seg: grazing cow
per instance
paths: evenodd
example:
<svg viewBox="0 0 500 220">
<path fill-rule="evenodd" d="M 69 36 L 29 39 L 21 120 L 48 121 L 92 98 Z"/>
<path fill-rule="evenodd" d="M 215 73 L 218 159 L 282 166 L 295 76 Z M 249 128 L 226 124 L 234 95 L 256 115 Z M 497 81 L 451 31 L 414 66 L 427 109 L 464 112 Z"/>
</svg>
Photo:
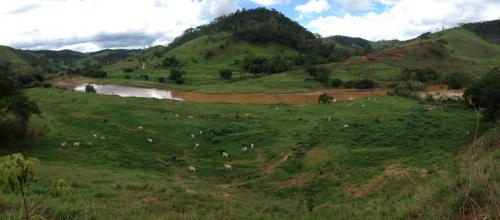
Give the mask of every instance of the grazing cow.
<svg viewBox="0 0 500 220">
<path fill-rule="evenodd" d="M 373 101 L 374 101 L 378 100 L 374 98 Z"/>
<path fill-rule="evenodd" d="M 93 146 L 93 144 L 94 143 L 90 142 L 85 143 L 89 146 Z"/>
<path fill-rule="evenodd" d="M 193 134 L 191 134 L 191 137 L 193 138 L 197 137 Z"/>
<path fill-rule="evenodd" d="M 74 142 L 73 145 L 75 147 L 79 147 L 81 143 L 79 142 Z"/>
<path fill-rule="evenodd" d="M 332 121 L 331 120 L 331 117 L 328 117 L 328 122 Z"/>
<path fill-rule="evenodd" d="M 347 124 L 345 124 L 343 128 L 345 129 L 349 128 L 349 125 Z"/>
<path fill-rule="evenodd" d="M 176 114 L 176 117 L 179 117 L 179 114 Z"/>
<path fill-rule="evenodd" d="M 242 150 L 244 152 L 245 152 L 249 149 L 247 147 L 243 147 Z"/>
<path fill-rule="evenodd" d="M 60 144 L 61 147 L 65 147 L 67 143 L 65 142 L 64 142 Z"/>
<path fill-rule="evenodd" d="M 250 145 L 252 150 L 254 148 L 254 144 L 253 143 Z"/>
<path fill-rule="evenodd" d="M 188 173 L 194 175 L 195 175 L 196 171 L 196 168 L 193 166 L 189 166 L 188 169 Z"/>
<path fill-rule="evenodd" d="M 229 154 L 227 152 L 223 152 L 222 155 L 224 158 L 228 158 Z"/>
<path fill-rule="evenodd" d="M 228 164 L 224 164 L 225 171 L 228 172 L 232 170 L 232 165 Z"/>
<path fill-rule="evenodd" d="M 195 143 L 195 148 L 197 148 L 201 145 L 198 143 L 196 145 Z"/>
<path fill-rule="evenodd" d="M 100 138 L 101 140 L 105 140 L 106 139 L 105 136 L 101 136 Z"/>
<path fill-rule="evenodd" d="M 153 139 L 152 138 L 148 138 L 147 140 L 149 143 L 153 143 Z"/>
<path fill-rule="evenodd" d="M 352 98 L 350 98 L 347 100 L 353 101 L 355 99 L 351 97 Z"/>
<path fill-rule="evenodd" d="M 333 99 L 332 102 L 337 102 L 337 100 L 335 99 Z"/>
<path fill-rule="evenodd" d="M 145 129 L 141 126 L 140 125 L 137 129 L 140 131 L 143 131 Z"/>
<path fill-rule="evenodd" d="M 277 111 L 280 109 L 277 107 L 274 109 Z"/>
<path fill-rule="evenodd" d="M 365 108 L 365 105 L 361 105 L 362 108 Z"/>
<path fill-rule="evenodd" d="M 93 134 L 93 136 L 96 140 L 98 137 L 98 135 L 97 134 Z"/>
<path fill-rule="evenodd" d="M 203 131 L 201 129 L 199 133 L 201 136 L 203 133 Z"/>
</svg>

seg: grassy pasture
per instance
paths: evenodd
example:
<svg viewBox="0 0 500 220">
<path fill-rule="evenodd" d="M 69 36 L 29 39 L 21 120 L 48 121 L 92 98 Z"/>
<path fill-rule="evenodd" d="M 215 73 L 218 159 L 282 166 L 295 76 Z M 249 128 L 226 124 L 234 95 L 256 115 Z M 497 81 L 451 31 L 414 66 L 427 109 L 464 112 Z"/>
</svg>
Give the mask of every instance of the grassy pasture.
<svg viewBox="0 0 500 220">
<path fill-rule="evenodd" d="M 369 216 L 376 218 L 409 218 L 420 197 L 415 190 L 420 187 L 440 183 L 437 187 L 446 187 L 445 180 L 458 171 L 458 153 L 471 142 L 473 136 L 465 134 L 474 127 L 474 113 L 460 105 L 432 105 L 398 97 L 382 96 L 369 100 L 345 101 L 327 105 L 249 105 L 185 103 L 148 99 L 126 98 L 39 88 L 27 90 L 27 94 L 40 105 L 43 115 L 33 120 L 34 127 L 46 132 L 44 136 L 24 143 L 29 148 L 23 153 L 41 159 L 42 165 L 34 185 L 30 187 L 30 198 L 35 201 L 52 190 L 53 181 L 58 178 L 66 180 L 73 187 L 73 194 L 68 197 L 49 196 L 39 213 L 50 219 L 129 219 L 186 218 L 230 219 L 239 218 L 272 219 L 358 218 Z M 0 192 L 0 218 L 17 219 L 20 214 L 19 194 Z M 196 176 L 187 175 L 187 166 L 196 166 Z M 220 147 L 230 153 L 226 160 L 217 152 Z M 224 163 L 232 164 L 233 170 L 229 173 L 224 171 Z M 244 152 L 242 148 L 255 143 L 255 148 Z M 81 142 L 83 146 L 73 147 L 72 142 Z M 1 154 L 14 153 L 5 149 Z M 139 125 L 145 128 L 143 132 L 138 130 Z M 148 143 L 147 138 L 153 138 L 153 143 Z M 69 143 L 64 147 L 59 146 L 63 142 Z"/>
</svg>

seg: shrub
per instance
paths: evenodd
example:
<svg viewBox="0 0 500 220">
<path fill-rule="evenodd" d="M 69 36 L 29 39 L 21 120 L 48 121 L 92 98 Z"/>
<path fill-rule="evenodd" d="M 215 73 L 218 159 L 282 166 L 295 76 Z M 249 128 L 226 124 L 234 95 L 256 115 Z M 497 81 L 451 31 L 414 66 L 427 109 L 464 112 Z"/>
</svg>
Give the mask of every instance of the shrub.
<svg viewBox="0 0 500 220">
<path fill-rule="evenodd" d="M 331 86 L 334 88 L 338 88 L 343 86 L 344 84 L 344 82 L 342 80 L 338 79 L 332 79 L 331 82 Z"/>
<path fill-rule="evenodd" d="M 407 81 L 412 80 L 417 80 L 424 83 L 433 82 L 435 82 L 439 79 L 440 75 L 434 70 L 429 68 L 421 69 L 418 68 L 414 69 L 406 69 L 402 70 L 401 75 L 402 79 Z"/>
<path fill-rule="evenodd" d="M 15 78 L 19 81 L 24 85 L 28 85 L 37 80 L 35 78 L 33 75 L 27 74 L 21 74 L 23 75 L 19 75 Z"/>
<path fill-rule="evenodd" d="M 96 91 L 93 85 L 86 85 L 85 88 L 85 92 L 90 93 L 96 93 Z"/>
<path fill-rule="evenodd" d="M 233 74 L 231 70 L 227 69 L 222 69 L 224 70 L 220 70 L 219 73 L 220 77 L 223 79 L 224 79 L 228 80 L 232 78 L 232 74 Z"/>
<path fill-rule="evenodd" d="M 162 66 L 165 67 L 175 67 L 180 65 L 180 62 L 175 58 L 177 57 L 174 56 L 170 57 L 166 57 L 162 62 Z"/>
<path fill-rule="evenodd" d="M 394 94 L 397 95 L 407 97 L 415 97 L 417 93 L 417 92 L 421 92 L 426 91 L 427 87 L 426 84 L 423 83 L 419 81 L 405 81 L 401 82 L 396 86 L 394 90 Z"/>
<path fill-rule="evenodd" d="M 128 68 L 123 68 L 123 72 L 128 73 L 134 72 L 136 70 L 134 68 L 126 67 Z"/>
<path fill-rule="evenodd" d="M 145 80 L 148 81 L 149 80 L 149 76 L 147 75 L 141 75 L 140 77 Z"/>
<path fill-rule="evenodd" d="M 466 90 L 464 94 L 464 98 L 474 105 L 479 108 L 483 108 L 486 110 L 482 111 L 484 120 L 487 121 L 493 122 L 497 121 L 500 117 L 500 69 L 496 68 L 486 75 L 485 75 L 477 82 L 473 84 Z"/>
<path fill-rule="evenodd" d="M 124 76 L 125 79 L 131 79 L 131 76 L 127 74 L 127 75 Z"/>
<path fill-rule="evenodd" d="M 324 104 L 331 103 L 333 101 L 333 97 L 332 95 L 327 93 L 324 93 L 319 96 L 318 103 Z"/>
<path fill-rule="evenodd" d="M 158 80 L 159 83 L 165 83 L 165 78 L 163 77 L 159 77 Z"/>
<path fill-rule="evenodd" d="M 445 81 L 446 81 L 447 84 L 449 89 L 452 89 L 457 90 L 467 86 L 471 83 L 472 79 L 472 78 L 470 75 L 462 73 L 452 73 L 447 76 Z"/>
<path fill-rule="evenodd" d="M 185 71 L 177 69 L 172 69 L 171 71 L 168 79 L 175 82 L 177 84 L 183 84 L 184 82 L 183 74 L 184 76 L 186 73 Z"/>
<path fill-rule="evenodd" d="M 317 81 L 325 84 L 328 83 L 330 75 L 332 74 L 332 71 L 328 68 L 326 67 L 310 66 L 306 68 L 306 73 L 307 73 L 311 76 Z"/>
<path fill-rule="evenodd" d="M 377 83 L 373 80 L 369 79 L 362 79 L 364 80 L 357 81 L 355 84 L 355 88 L 362 89 L 366 89 L 375 88 L 377 87 Z"/>
<path fill-rule="evenodd" d="M 210 50 L 206 52 L 204 56 L 205 59 L 209 59 L 215 56 L 215 53 L 212 51 Z"/>
</svg>

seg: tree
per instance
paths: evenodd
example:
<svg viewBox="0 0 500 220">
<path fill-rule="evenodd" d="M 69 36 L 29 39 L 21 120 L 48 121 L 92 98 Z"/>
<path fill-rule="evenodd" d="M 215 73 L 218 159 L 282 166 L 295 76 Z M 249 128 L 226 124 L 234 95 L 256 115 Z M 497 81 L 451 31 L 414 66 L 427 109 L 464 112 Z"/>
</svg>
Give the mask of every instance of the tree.
<svg viewBox="0 0 500 220">
<path fill-rule="evenodd" d="M 472 84 L 464 93 L 464 97 L 469 103 L 477 108 L 484 108 L 483 114 L 483 118 L 485 121 L 494 122 L 500 119 L 500 69 L 496 68 L 489 73 L 485 75 L 477 82 Z"/>
<path fill-rule="evenodd" d="M 453 74 L 449 74 L 446 78 L 446 82 L 447 84 L 449 89 L 458 90 L 463 88 L 467 86 L 471 83 L 472 79 L 472 78 L 470 75 L 462 73 L 451 73 Z"/>
<path fill-rule="evenodd" d="M 32 114 L 41 114 L 35 102 L 31 101 L 23 94 L 18 84 L 13 80 L 0 75 L 0 142 L 8 140 L 14 140 L 23 138 L 26 133 L 29 121 Z"/>
<path fill-rule="evenodd" d="M 162 62 L 162 66 L 165 67 L 175 67 L 180 65 L 180 63 L 176 58 L 175 56 L 170 56 L 172 57 L 166 57 Z"/>
<path fill-rule="evenodd" d="M 88 93 L 96 93 L 96 91 L 93 85 L 88 84 L 88 85 L 85 86 L 85 92 Z"/>
<path fill-rule="evenodd" d="M 39 160 L 35 158 L 26 158 L 21 154 L 13 154 L 0 159 L 0 179 L 3 183 L 6 188 L 6 190 L 13 191 L 20 189 L 23 201 L 24 215 L 26 220 L 30 220 L 30 211 L 32 211 L 27 204 L 27 197 L 25 193 L 25 187 L 28 182 L 32 180 L 34 176 L 35 170 L 39 163 Z"/>
<path fill-rule="evenodd" d="M 332 79 L 331 82 L 331 86 L 334 88 L 338 88 L 343 86 L 344 84 L 344 82 L 340 79 Z"/>
<path fill-rule="evenodd" d="M 159 77 L 158 80 L 159 83 L 165 83 L 165 78 L 163 77 Z"/>
<path fill-rule="evenodd" d="M 223 79 L 224 79 L 228 80 L 232 78 L 232 74 L 233 74 L 231 70 L 229 69 L 222 69 L 224 70 L 220 70 L 219 73 L 220 77 Z"/>
<path fill-rule="evenodd" d="M 171 71 L 168 79 L 175 82 L 177 84 L 183 84 L 184 82 L 183 74 L 184 75 L 187 73 L 183 70 L 177 69 L 172 69 Z"/>
<path fill-rule="evenodd" d="M 318 99 L 318 103 L 324 104 L 331 103 L 333 100 L 333 96 L 331 94 L 327 93 L 324 93 L 320 95 Z"/>
<path fill-rule="evenodd" d="M 306 72 L 315 79 L 315 80 L 325 84 L 327 84 L 329 80 L 329 78 L 332 73 L 332 71 L 328 68 L 326 67 L 310 66 L 306 68 Z"/>
</svg>

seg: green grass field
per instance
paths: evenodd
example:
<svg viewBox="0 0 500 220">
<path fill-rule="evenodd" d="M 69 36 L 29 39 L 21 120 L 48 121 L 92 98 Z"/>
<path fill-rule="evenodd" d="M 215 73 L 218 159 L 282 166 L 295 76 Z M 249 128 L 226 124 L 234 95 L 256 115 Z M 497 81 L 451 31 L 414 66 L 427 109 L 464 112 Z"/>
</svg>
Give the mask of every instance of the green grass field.
<svg viewBox="0 0 500 220">
<path fill-rule="evenodd" d="M 408 219 L 416 212 L 445 217 L 456 211 L 451 207 L 416 210 L 423 197 L 438 198 L 440 190 L 446 190 L 450 179 L 459 171 L 460 158 L 456 156 L 471 143 L 473 137 L 465 133 L 474 131 L 475 113 L 459 104 L 427 104 L 399 97 L 382 96 L 369 100 L 347 101 L 324 105 L 247 105 L 183 103 L 150 99 L 126 98 L 39 88 L 26 91 L 30 98 L 38 103 L 43 114 L 33 119 L 34 127 L 44 131 L 46 135 L 24 143 L 26 155 L 39 158 L 42 162 L 35 182 L 28 188 L 31 204 L 53 190 L 53 182 L 60 178 L 71 184 L 73 194 L 67 197 L 48 196 L 38 213 L 49 219 L 154 219 L 162 218 L 203 219 L 233 219 L 237 218 L 276 219 L 290 218 L 295 219 L 337 218 L 356 219 L 368 217 L 378 219 L 399 218 Z M 19 207 L 21 201 L 18 193 L 0 192 L 0 219 L 19 219 L 21 214 Z M 196 166 L 196 176 L 187 175 L 187 166 Z M 217 152 L 221 147 L 230 154 L 226 160 Z M 224 163 L 233 165 L 233 170 L 228 173 L 224 171 Z M 241 149 L 253 143 L 256 147 L 245 152 Z M 80 147 L 71 146 L 73 142 L 82 142 Z M 61 142 L 67 142 L 68 146 L 60 147 Z M 138 130 L 139 125 L 145 128 L 143 132 Z M 4 149 L 2 154 L 14 152 Z M 148 143 L 147 138 L 153 138 L 153 143 Z"/>
</svg>

